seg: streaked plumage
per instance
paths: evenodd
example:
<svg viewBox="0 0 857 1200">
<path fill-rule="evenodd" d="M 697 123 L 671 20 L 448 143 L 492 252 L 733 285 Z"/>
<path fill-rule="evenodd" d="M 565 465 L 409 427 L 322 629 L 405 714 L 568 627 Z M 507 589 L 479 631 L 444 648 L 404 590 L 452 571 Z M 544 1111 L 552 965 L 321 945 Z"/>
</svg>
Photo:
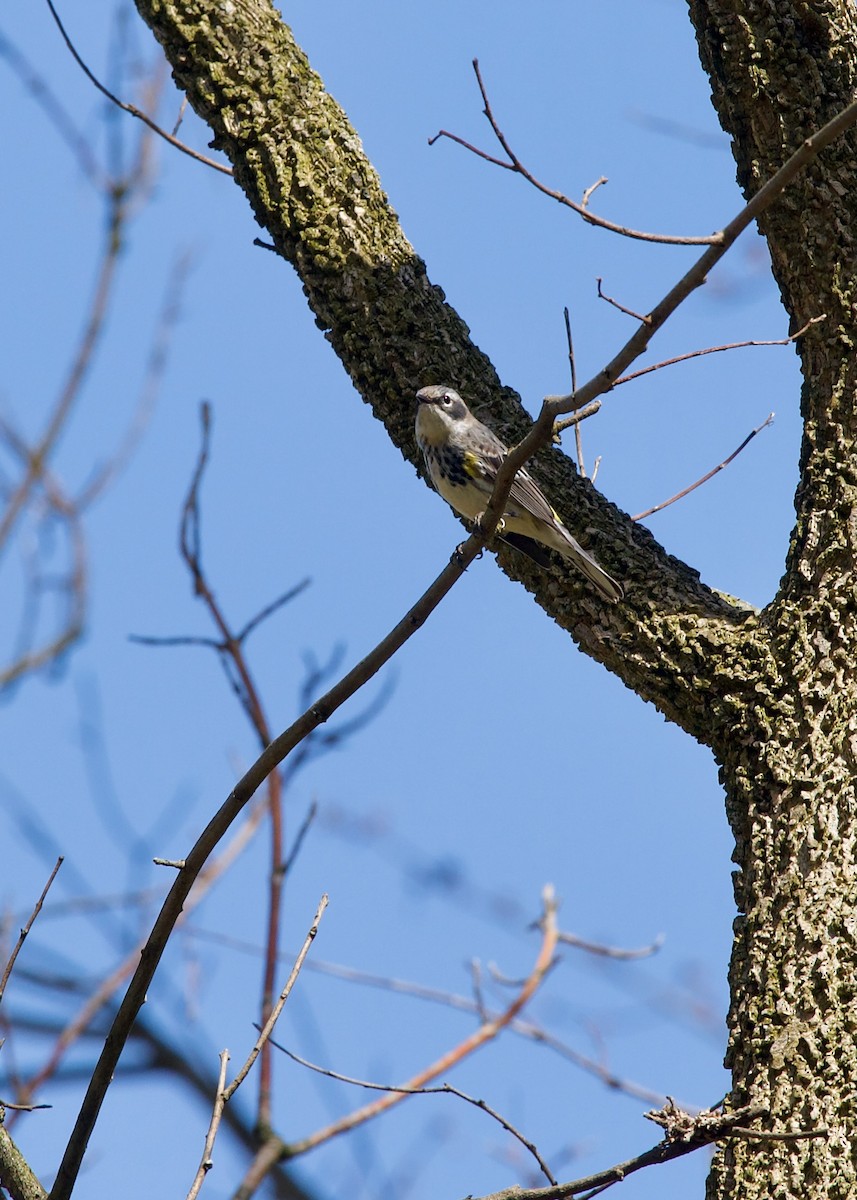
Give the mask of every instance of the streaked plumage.
<svg viewBox="0 0 857 1200">
<path fill-rule="evenodd" d="M 484 512 L 493 489 L 497 472 L 508 448 L 471 413 L 457 392 L 447 386 L 433 385 L 417 391 L 416 437 L 433 483 L 443 498 L 462 516 L 473 521 Z M 558 552 L 566 561 L 574 565 L 597 589 L 604 598 L 614 603 L 624 597 L 623 589 L 573 538 L 528 472 L 521 468 L 514 479 L 504 514 L 504 531 L 522 535 Z"/>
</svg>

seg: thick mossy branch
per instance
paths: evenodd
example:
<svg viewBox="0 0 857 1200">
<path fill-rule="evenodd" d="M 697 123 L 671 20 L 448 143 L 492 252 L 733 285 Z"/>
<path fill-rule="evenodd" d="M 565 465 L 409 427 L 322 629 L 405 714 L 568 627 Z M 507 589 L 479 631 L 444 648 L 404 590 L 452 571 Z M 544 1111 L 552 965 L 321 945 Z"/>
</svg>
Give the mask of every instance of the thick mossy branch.
<svg viewBox="0 0 857 1200">
<path fill-rule="evenodd" d="M 197 112 L 214 130 L 214 144 L 227 155 L 258 219 L 300 275 L 311 308 L 362 396 L 369 401 L 397 446 L 414 463 L 413 396 L 418 385 L 450 379 L 475 406 L 490 404 L 492 425 L 510 443 L 526 431 L 527 419 L 512 391 L 502 388 L 489 361 L 470 340 L 467 327 L 427 278 L 425 266 L 409 244 L 353 129 L 267 0 L 233 0 L 228 11 L 214 0 L 138 0 L 138 8 L 167 52 L 176 80 Z M 499 553 L 505 571 L 525 584 L 545 610 L 591 654 L 700 740 L 711 740 L 712 650 L 735 662 L 749 611 L 709 591 L 685 565 L 667 555 L 647 531 L 631 522 L 576 473 L 570 461 L 556 452 L 543 452 L 533 467 L 570 528 L 624 584 L 630 604 L 609 612 L 584 594 L 578 579 L 537 567 L 509 549 Z"/>
</svg>

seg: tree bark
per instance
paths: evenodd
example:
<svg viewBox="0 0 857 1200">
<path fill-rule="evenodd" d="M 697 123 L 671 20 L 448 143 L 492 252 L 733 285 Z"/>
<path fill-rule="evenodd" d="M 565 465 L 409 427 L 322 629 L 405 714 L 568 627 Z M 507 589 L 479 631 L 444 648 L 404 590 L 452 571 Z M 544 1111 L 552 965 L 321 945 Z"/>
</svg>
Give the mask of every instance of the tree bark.
<svg viewBox="0 0 857 1200">
<path fill-rule="evenodd" d="M 776 276 L 795 328 L 824 312 L 828 318 L 802 337 L 804 435 L 795 529 L 779 594 L 761 615 L 704 587 L 693 570 L 665 553 L 651 536 L 598 494 L 562 455 L 545 451 L 534 467 L 570 529 L 626 587 L 627 602 L 608 610 L 559 569 L 542 570 L 503 550 L 500 563 L 589 654 L 716 753 L 735 839 L 737 917 L 731 970 L 730 1048 L 735 1104 L 760 1103 L 771 1112 L 766 1128 L 776 1132 L 828 1129 L 827 1137 L 792 1141 L 734 1141 L 716 1156 L 708 1187 L 709 1199 L 843 1200 L 856 1194 L 857 874 L 855 855 L 855 562 L 855 231 L 857 227 L 857 147 L 853 133 L 825 151 L 763 218 Z M 165 49 L 177 81 L 232 163 L 257 219 L 299 274 L 316 319 L 354 382 L 405 456 L 414 463 L 413 394 L 423 384 L 449 380 L 471 400 L 485 405 L 500 436 L 514 442 L 526 428 L 525 416 L 407 242 L 354 132 L 267 0 L 137 0 L 137 7 Z M 857 62 L 857 15 L 849 0 L 689 0 L 720 120 L 732 135 L 740 184 L 750 196 L 809 134 L 851 101 Z"/>
<path fill-rule="evenodd" d="M 857 883 L 854 782 L 857 723 L 855 712 L 855 433 L 855 234 L 857 230 L 857 155 L 852 134 L 826 150 L 761 221 L 784 304 L 797 328 L 806 315 L 828 314 L 815 335 L 801 340 L 804 430 L 794 532 L 780 592 L 762 619 L 770 659 L 759 671 L 755 698 L 738 715 L 734 739 L 718 749 L 736 843 L 738 917 L 730 974 L 731 992 L 729 1064 L 733 1073 L 736 1104 L 749 1097 L 770 1106 L 773 1129 L 828 1128 L 828 1138 L 763 1146 L 737 1141 L 715 1160 L 707 1195 L 714 1197 L 853 1197 L 857 1192 L 855 1149 L 857 1098 Z M 691 0 L 690 8 L 720 121 L 732 138 L 740 183 L 748 197 L 791 149 L 853 97 L 857 70 L 857 10 L 846 0 L 828 3 Z"/>
</svg>

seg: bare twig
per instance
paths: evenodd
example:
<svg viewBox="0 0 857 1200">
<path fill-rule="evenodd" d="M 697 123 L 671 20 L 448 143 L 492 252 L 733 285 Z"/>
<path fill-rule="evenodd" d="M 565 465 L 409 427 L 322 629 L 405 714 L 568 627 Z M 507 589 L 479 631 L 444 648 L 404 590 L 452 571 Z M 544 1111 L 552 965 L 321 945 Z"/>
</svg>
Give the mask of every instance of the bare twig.
<svg viewBox="0 0 857 1200">
<path fill-rule="evenodd" d="M 553 963 L 556 944 L 556 908 L 552 891 L 546 887 L 544 897 L 545 910 L 542 927 L 542 943 L 534 966 L 513 1001 L 502 1013 L 488 1018 L 462 1042 L 418 1073 L 403 1086 L 408 1091 L 421 1088 L 484 1045 L 512 1023 L 537 990 Z M 290 1158 L 307 1152 L 341 1134 L 357 1127 L 395 1106 L 402 1099 L 402 1093 L 389 1095 L 348 1115 L 307 1137 L 284 1147 L 283 1156 Z"/>
<path fill-rule="evenodd" d="M 21 928 L 18 940 L 7 962 L 0 981 L 0 1004 L 19 953 L 36 919 L 41 911 L 46 896 L 63 862 L 63 857 L 59 856 L 26 924 Z"/>
<path fill-rule="evenodd" d="M 81 1008 L 67 1023 L 55 1041 L 48 1059 L 37 1073 L 20 1088 L 21 1094 L 33 1095 L 56 1071 L 67 1051 L 89 1028 L 95 1016 L 108 1002 L 139 965 L 146 943 L 145 938 L 134 947 L 87 998 Z M 199 873 L 184 902 L 184 908 L 179 917 L 188 917 L 205 897 L 213 885 L 229 868 L 255 833 L 267 809 L 267 799 L 254 806 L 217 859 L 207 864 Z M 184 860 L 155 859 L 161 864 L 180 870 L 186 865 Z"/>
<path fill-rule="evenodd" d="M 484 105 L 484 112 L 495 136 L 507 156 L 508 162 L 493 156 L 479 149 L 462 138 L 445 130 L 440 131 L 428 140 L 431 146 L 440 138 L 449 139 L 484 160 L 520 175 L 539 191 L 574 211 L 591 224 L 633 239 L 672 245 L 704 245 L 713 243 L 718 235 L 703 237 L 684 237 L 672 235 L 663 235 L 637 231 L 593 214 L 588 207 L 588 202 L 595 189 L 608 181 L 602 176 L 596 183 L 585 190 L 581 204 L 573 201 L 566 195 L 547 186 L 534 177 L 512 150 L 505 136 L 499 127 L 490 104 L 477 59 L 473 59 L 473 66 Z"/>
<path fill-rule="evenodd" d="M 450 562 L 422 596 L 383 640 L 269 745 L 239 781 L 198 838 L 168 894 L 141 953 L 135 952 L 137 965 L 94 1070 L 61 1163 L 52 1194 L 52 1200 L 68 1200 L 75 1183 L 89 1139 L 122 1050 L 173 929 L 195 880 L 201 875 L 211 852 L 271 772 L 307 737 L 378 672 L 425 621 L 482 550 L 500 518 L 512 480 L 512 475 L 497 490 L 499 501 L 474 532 L 456 550 Z"/>
<path fill-rule="evenodd" d="M 600 399 L 596 399 L 589 404 L 575 412 L 568 417 L 561 420 L 556 421 L 554 427 L 554 436 L 557 437 L 567 428 L 574 426 L 594 415 L 601 409 L 602 403 Z"/>
<path fill-rule="evenodd" d="M 567 341 L 572 393 L 576 392 L 577 384 L 577 377 L 569 310 L 567 306 L 563 309 Z M 581 476 L 586 479 L 586 473 L 583 455 L 581 423 L 580 418 L 574 425 L 578 469 Z M 558 424 L 555 428 L 555 436 L 560 432 Z"/>
<path fill-rule="evenodd" d="M 667 1137 L 651 1149 L 636 1157 L 584 1178 L 550 1187 L 527 1189 L 513 1186 L 480 1198 L 480 1200 L 563 1200 L 584 1194 L 592 1196 L 644 1168 L 676 1159 L 705 1146 L 736 1136 L 744 1136 L 745 1132 L 738 1122 L 766 1115 L 766 1110 L 760 1107 L 748 1106 L 733 1112 L 719 1112 L 707 1110 L 695 1116 L 684 1113 L 669 1101 L 664 1110 L 665 1120 L 657 1122 L 667 1126 Z M 807 1137 L 824 1136 L 826 1131 L 812 1130 L 794 1136 Z M 645 1114 L 653 1120 L 660 1114 Z M 762 1130 L 760 1137 L 767 1136 Z"/>
<path fill-rule="evenodd" d="M 76 62 L 93 85 L 118 108 L 142 121 L 149 129 L 186 155 L 224 174 L 232 176 L 232 169 L 194 150 L 160 127 L 144 112 L 134 105 L 122 101 L 100 82 L 83 60 L 70 38 L 59 16 L 52 0 L 46 0 L 52 16 L 66 45 Z"/>
<path fill-rule="evenodd" d="M 226 1072 L 230 1056 L 228 1050 L 224 1049 L 219 1055 L 220 1065 L 211 1118 L 204 1144 L 203 1154 L 195 1177 L 187 1194 L 187 1200 L 196 1200 L 205 1177 L 214 1165 L 212 1157 L 214 1144 L 218 1132 L 227 1098 L 224 1093 Z"/>
<path fill-rule="evenodd" d="M 281 1161 L 301 1155 L 357 1127 L 389 1110 L 415 1091 L 421 1089 L 493 1038 L 513 1021 L 538 987 L 551 967 L 555 949 L 555 902 L 552 889 L 546 887 L 543 895 L 545 910 L 542 926 L 542 942 L 536 962 L 524 985 L 508 1008 L 502 1013 L 486 1021 L 465 1040 L 408 1081 L 397 1092 L 390 1092 L 378 1101 L 367 1105 L 297 1142 L 287 1143 L 274 1133 L 261 1147 L 234 1195 L 233 1200 L 248 1200 L 274 1165 Z"/>
<path fill-rule="evenodd" d="M 220 1070 L 211 1120 L 205 1142 L 202 1158 L 192 1185 L 188 1193 L 187 1200 L 194 1200 L 199 1192 L 206 1175 L 213 1165 L 212 1156 L 213 1147 L 225 1107 L 250 1072 L 263 1047 L 268 1041 L 277 1020 L 294 986 L 310 947 L 317 933 L 319 923 L 328 904 L 328 898 L 326 894 L 321 898 L 311 926 L 279 998 L 246 1060 L 229 1086 L 225 1084 L 226 1071 L 229 1055 L 225 1049 L 220 1056 Z"/>
<path fill-rule="evenodd" d="M 638 328 L 608 364 L 572 395 L 546 397 L 539 415 L 526 436 L 510 450 L 497 474 L 496 487 L 504 487 L 534 452 L 550 440 L 557 418 L 561 415 L 581 408 L 611 389 L 624 372 L 646 349 L 653 336 L 691 293 L 702 285 L 710 272 L 746 228 L 771 205 L 809 162 L 857 121 L 857 100 L 804 141 L 781 168 L 761 187 L 735 217 L 723 228 L 709 247 L 641 322 Z"/>
<path fill-rule="evenodd" d="M 351 1077 L 317 1065 L 310 1062 L 272 1040 L 272 1044 L 278 1048 L 296 1063 L 329 1078 L 371 1090 L 408 1095 L 423 1095 L 446 1094 L 455 1096 L 485 1112 L 496 1121 L 528 1150 L 536 1160 L 541 1171 L 550 1182 L 555 1184 L 556 1180 L 534 1143 L 529 1140 L 504 1117 L 483 1100 L 475 1098 L 447 1083 L 436 1086 L 411 1087 L 380 1084 Z"/>
<path fill-rule="evenodd" d="M 596 278 L 598 298 L 603 300 L 610 305 L 626 315 L 630 316 L 639 321 L 644 323 L 648 322 L 649 318 L 632 310 L 606 294 L 603 290 L 602 285 L 603 281 L 601 276 Z"/>
<path fill-rule="evenodd" d="M 309 830 L 318 815 L 318 806 L 317 801 L 313 799 L 295 837 L 293 846 L 279 869 L 283 877 L 287 877 L 299 854 Z"/>
<path fill-rule="evenodd" d="M 38 442 L 29 451 L 26 468 L 18 485 L 10 496 L 0 522 L 0 551 L 7 541 L 35 483 L 40 477 L 78 396 L 85 376 L 91 364 L 96 345 L 102 332 L 108 309 L 108 304 L 121 248 L 121 230 L 124 219 L 124 204 L 114 196 L 111 200 L 108 223 L 108 231 L 103 250 L 95 289 L 83 334 L 68 377 L 45 430 Z"/>
<path fill-rule="evenodd" d="M 698 357 L 740 348 L 753 347 L 782 346 L 790 344 L 805 334 L 813 326 L 826 319 L 826 314 L 822 314 L 807 321 L 801 329 L 785 338 L 770 340 L 746 340 L 704 348 L 682 354 L 646 367 L 623 376 L 614 382 L 615 387 L 664 368 Z"/>
<path fill-rule="evenodd" d="M 480 1007 L 477 999 L 406 980 L 383 976 L 335 963 L 311 959 L 304 969 L 363 986 L 375 988 L 441 1005 L 457 1011 L 475 1014 L 481 1022 L 489 1018 L 487 1010 Z M 602 1062 L 583 1054 L 530 1020 L 518 1018 L 509 1026 L 510 1032 L 544 1046 L 602 1082 L 606 1087 L 651 1104 L 663 1104 L 666 1099 L 663 1093 L 617 1075 Z M 194 935 L 243 952 L 261 956 L 262 950 L 250 943 L 195 928 Z"/>
<path fill-rule="evenodd" d="M 302 592 L 308 584 L 306 580 L 292 588 L 248 621 L 237 634 L 233 631 L 202 566 L 200 488 L 209 457 L 211 418 L 210 404 L 204 403 L 201 409 L 202 441 L 196 466 L 182 512 L 180 542 L 181 554 L 193 580 L 194 594 L 202 600 L 221 637 L 216 649 L 231 685 L 263 748 L 270 743 L 272 735 L 260 693 L 257 688 L 244 651 L 244 643 L 260 622 Z M 281 870 L 284 854 L 284 837 L 282 804 L 283 780 L 280 772 L 272 771 L 266 782 L 271 825 L 270 849 L 271 861 L 268 888 L 267 945 L 263 971 L 261 1003 L 261 1022 L 266 1024 L 272 1012 L 280 933 L 282 894 L 285 873 Z M 271 1124 L 271 1057 L 266 1038 L 260 1042 L 262 1061 L 260 1065 L 257 1123 L 266 1129 Z"/>
<path fill-rule="evenodd" d="M 632 949 L 626 949 L 588 941 L 570 933 L 560 932 L 558 936 L 558 941 L 563 944 L 567 944 L 597 956 L 620 960 L 634 960 L 648 957 L 658 952 L 664 944 L 665 938 L 664 934 L 659 934 L 649 945 Z"/>
<path fill-rule="evenodd" d="M 725 459 L 692 484 L 682 490 L 665 501 L 631 517 L 631 521 L 638 521 L 646 518 L 664 509 L 686 496 L 709 480 L 732 462 L 757 434 L 773 422 L 775 414 L 771 412 L 764 421 L 750 432 L 736 449 Z"/>
<path fill-rule="evenodd" d="M 323 894 L 317 908 L 313 922 L 309 930 L 286 983 L 263 1028 L 249 1056 L 230 1085 L 225 1091 L 224 1098 L 228 1103 L 251 1069 L 263 1046 L 269 1039 L 278 1018 L 293 988 L 311 946 L 318 932 L 318 926 L 328 904 L 328 894 Z"/>
</svg>

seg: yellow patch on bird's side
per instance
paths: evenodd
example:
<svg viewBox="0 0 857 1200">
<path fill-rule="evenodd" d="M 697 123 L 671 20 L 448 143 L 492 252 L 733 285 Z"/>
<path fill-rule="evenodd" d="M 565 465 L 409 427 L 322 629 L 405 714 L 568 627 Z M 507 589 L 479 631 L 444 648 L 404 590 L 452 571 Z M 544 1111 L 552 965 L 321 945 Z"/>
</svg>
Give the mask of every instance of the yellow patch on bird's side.
<svg viewBox="0 0 857 1200">
<path fill-rule="evenodd" d="M 481 479 L 483 474 L 480 468 L 480 459 L 474 454 L 466 451 L 463 455 L 462 466 L 469 477 L 476 479 Z"/>
</svg>

